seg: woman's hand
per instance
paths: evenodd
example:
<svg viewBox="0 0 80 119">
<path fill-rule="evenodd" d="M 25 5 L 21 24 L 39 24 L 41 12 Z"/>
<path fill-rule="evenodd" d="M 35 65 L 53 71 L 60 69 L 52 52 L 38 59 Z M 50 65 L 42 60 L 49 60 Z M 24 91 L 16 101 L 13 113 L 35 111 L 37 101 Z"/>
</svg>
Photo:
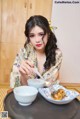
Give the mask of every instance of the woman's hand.
<svg viewBox="0 0 80 119">
<path fill-rule="evenodd" d="M 35 65 L 31 64 L 33 63 L 28 60 L 24 60 L 24 62 L 23 60 L 19 68 L 19 71 L 21 75 L 20 80 L 21 80 L 21 84 L 24 84 L 22 85 L 27 84 L 27 79 L 28 81 L 29 76 L 33 74 L 33 70 L 32 70 L 34 66 Z"/>
</svg>

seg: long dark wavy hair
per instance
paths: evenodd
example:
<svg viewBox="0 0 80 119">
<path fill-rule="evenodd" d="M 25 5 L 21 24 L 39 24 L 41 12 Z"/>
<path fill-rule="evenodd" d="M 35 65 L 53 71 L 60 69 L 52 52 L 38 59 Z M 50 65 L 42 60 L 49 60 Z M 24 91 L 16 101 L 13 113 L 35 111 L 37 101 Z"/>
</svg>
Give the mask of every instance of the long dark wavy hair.
<svg viewBox="0 0 80 119">
<path fill-rule="evenodd" d="M 50 26 L 48 20 L 44 17 L 40 15 L 33 15 L 35 16 L 31 16 L 27 21 L 25 25 L 25 33 L 24 31 L 26 38 L 27 36 L 27 39 L 24 45 L 25 49 L 26 47 L 26 45 L 30 42 L 29 35 L 30 32 L 32 28 L 36 26 L 36 25 L 43 29 L 45 35 L 47 32 L 48 36 L 48 41 L 45 48 L 46 60 L 44 64 L 44 68 L 47 69 L 48 69 L 53 65 L 55 65 L 56 59 L 56 52 L 57 46 L 56 42 L 57 44 L 57 40 L 55 36 L 55 35 L 50 28 Z"/>
</svg>

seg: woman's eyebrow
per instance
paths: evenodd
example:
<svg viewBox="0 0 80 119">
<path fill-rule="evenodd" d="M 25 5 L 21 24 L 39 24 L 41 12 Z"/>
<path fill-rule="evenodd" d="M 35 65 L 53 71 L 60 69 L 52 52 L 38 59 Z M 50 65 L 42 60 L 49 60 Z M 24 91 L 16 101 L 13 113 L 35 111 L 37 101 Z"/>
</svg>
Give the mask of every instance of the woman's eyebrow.
<svg viewBox="0 0 80 119">
<path fill-rule="evenodd" d="M 38 32 L 39 35 L 41 33 L 44 34 L 44 32 Z M 36 33 L 31 33 L 28 35 L 32 35 Z"/>
<path fill-rule="evenodd" d="M 38 33 L 43 33 L 44 35 L 44 32 L 40 32 Z"/>
<path fill-rule="evenodd" d="M 31 33 L 28 34 L 35 34 L 31 32 Z"/>
<path fill-rule="evenodd" d="M 34 33 L 29 33 L 29 35 L 34 35 Z"/>
</svg>

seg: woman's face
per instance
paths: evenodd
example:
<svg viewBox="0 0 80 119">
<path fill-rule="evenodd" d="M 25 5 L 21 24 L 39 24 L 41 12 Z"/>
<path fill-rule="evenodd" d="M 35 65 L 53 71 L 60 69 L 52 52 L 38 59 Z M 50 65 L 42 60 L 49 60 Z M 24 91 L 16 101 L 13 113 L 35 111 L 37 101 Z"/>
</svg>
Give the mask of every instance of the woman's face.
<svg viewBox="0 0 80 119">
<path fill-rule="evenodd" d="M 33 28 L 32 29 L 30 32 L 29 36 L 30 42 L 37 51 L 41 51 L 44 52 L 44 50 L 48 40 L 48 34 L 43 35 L 45 34 L 44 33 L 43 29 L 38 26 L 36 26 Z"/>
</svg>

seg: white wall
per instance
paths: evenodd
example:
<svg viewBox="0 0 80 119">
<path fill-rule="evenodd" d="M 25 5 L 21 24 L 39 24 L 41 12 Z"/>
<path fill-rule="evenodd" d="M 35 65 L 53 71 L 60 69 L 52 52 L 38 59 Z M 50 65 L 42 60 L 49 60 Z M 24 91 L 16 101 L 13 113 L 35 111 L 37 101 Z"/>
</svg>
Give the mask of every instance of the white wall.
<svg viewBox="0 0 80 119">
<path fill-rule="evenodd" d="M 52 18 L 52 19 L 51 18 L 52 24 L 52 25 L 58 27 L 55 31 L 56 36 L 58 40 L 58 44 L 61 50 L 62 50 L 63 56 L 63 60 L 60 72 L 61 76 L 61 78 L 62 82 L 75 83 L 80 83 L 80 6 L 80 1 L 78 0 L 74 0 L 76 2 L 79 2 L 79 3 L 75 3 L 73 4 L 72 2 L 73 0 L 65 0 L 64 1 L 64 2 L 68 1 L 72 3 L 55 3 L 55 1 L 57 2 L 62 1 L 64 0 L 58 0 L 53 0 Z"/>
</svg>

